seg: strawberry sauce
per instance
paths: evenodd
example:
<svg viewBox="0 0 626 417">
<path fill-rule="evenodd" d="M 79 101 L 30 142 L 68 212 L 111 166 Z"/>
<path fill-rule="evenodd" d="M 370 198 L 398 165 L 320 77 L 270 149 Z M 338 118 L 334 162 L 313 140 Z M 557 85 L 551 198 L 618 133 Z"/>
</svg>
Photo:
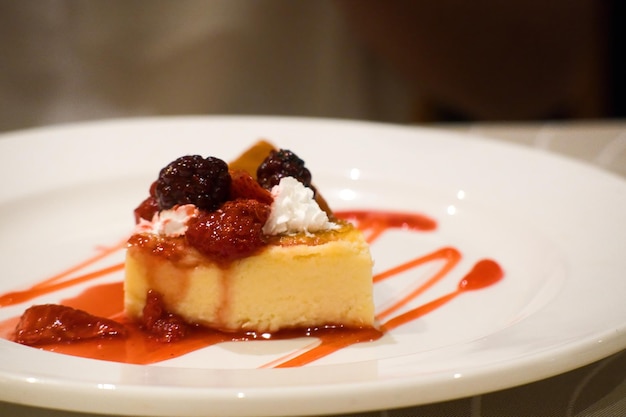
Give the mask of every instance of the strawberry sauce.
<svg viewBox="0 0 626 417">
<path fill-rule="evenodd" d="M 415 258 L 373 276 L 374 285 L 399 274 L 432 262 L 438 262 L 442 266 L 417 288 L 397 299 L 376 315 L 380 328 L 351 329 L 334 326 L 312 329 L 289 330 L 263 336 L 252 333 L 227 333 L 191 325 L 189 332 L 183 339 L 168 343 L 160 342 L 141 329 L 140 325 L 127 319 L 123 312 L 123 282 L 117 282 L 92 285 L 76 296 L 62 300 L 58 304 L 86 312 L 99 318 L 106 318 L 122 325 L 124 329 L 123 336 L 97 337 L 69 342 L 54 342 L 35 346 L 49 351 L 95 359 L 134 364 L 151 364 L 180 356 L 205 347 L 225 342 L 255 340 L 275 340 L 299 337 L 312 337 L 312 342 L 309 346 L 261 366 L 265 368 L 294 367 L 306 365 L 341 349 L 359 343 L 374 341 L 382 337 L 385 333 L 434 311 L 467 291 L 481 290 L 497 283 L 505 275 L 495 260 L 481 259 L 460 281 L 455 290 L 428 303 L 398 314 L 394 314 L 444 278 L 456 267 L 462 256 L 459 250 L 451 247 L 445 247 Z M 11 292 L 0 295 L 0 308 L 29 301 L 39 296 L 86 282 L 123 270 L 124 265 L 120 263 L 86 273 L 80 273 L 88 267 L 125 247 L 124 241 L 113 246 L 99 249 L 96 255 L 25 290 Z M 351 221 L 366 234 L 367 242 L 372 243 L 387 230 L 394 228 L 415 232 L 425 232 L 437 229 L 437 222 L 421 214 L 378 211 L 344 211 L 336 213 L 337 217 Z M 15 341 L 15 329 L 20 318 L 11 318 L 0 323 L 0 337 Z"/>
</svg>

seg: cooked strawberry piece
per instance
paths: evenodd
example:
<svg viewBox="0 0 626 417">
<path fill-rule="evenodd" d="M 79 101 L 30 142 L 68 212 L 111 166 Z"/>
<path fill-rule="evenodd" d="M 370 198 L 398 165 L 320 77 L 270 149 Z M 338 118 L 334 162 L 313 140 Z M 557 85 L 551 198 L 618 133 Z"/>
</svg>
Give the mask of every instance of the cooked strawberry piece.
<svg viewBox="0 0 626 417">
<path fill-rule="evenodd" d="M 273 201 L 273 198 L 270 192 L 261 186 L 248 172 L 241 170 L 232 170 L 230 173 L 232 178 L 230 192 L 230 196 L 231 200 L 240 199 L 250 199 L 258 201 L 265 204 L 271 205 Z"/>
<path fill-rule="evenodd" d="M 84 311 L 61 305 L 50 304 L 32 306 L 26 310 L 21 317 L 16 329 L 15 342 L 27 345 L 38 345 L 51 343 L 66 342 L 103 337 L 110 337 L 125 336 L 126 330 L 123 325 L 112 320 L 92 315 Z"/>
<path fill-rule="evenodd" d="M 161 295 L 153 290 L 149 290 L 147 296 L 146 303 L 143 310 L 142 324 L 145 330 L 149 332 L 155 339 L 161 342 L 172 342 L 184 338 L 188 333 L 190 329 L 190 325 L 177 315 L 166 310 L 163 303 Z"/>
<path fill-rule="evenodd" d="M 250 256 L 258 251 L 267 244 L 266 238 L 263 234 L 262 229 L 270 214 L 270 206 L 253 199 L 239 199 L 226 202 L 221 208 L 214 212 L 202 212 L 190 221 L 186 234 L 186 238 L 189 244 L 205 255 L 217 262 L 227 264 L 234 260 Z"/>
<path fill-rule="evenodd" d="M 141 219 L 151 221 L 154 215 L 159 211 L 159 206 L 156 197 L 150 196 L 143 201 L 134 211 L 135 223 L 139 223 Z"/>
</svg>

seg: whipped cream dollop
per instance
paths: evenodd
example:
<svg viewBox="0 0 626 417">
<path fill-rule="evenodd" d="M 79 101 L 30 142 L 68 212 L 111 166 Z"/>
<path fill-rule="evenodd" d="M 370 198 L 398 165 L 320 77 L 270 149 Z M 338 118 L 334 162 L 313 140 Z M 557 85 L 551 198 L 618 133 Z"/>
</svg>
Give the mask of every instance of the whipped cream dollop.
<svg viewBox="0 0 626 417">
<path fill-rule="evenodd" d="M 196 206 L 192 204 L 174 206 L 172 209 L 163 210 L 155 214 L 150 222 L 142 218 L 136 226 L 135 233 L 148 233 L 172 237 L 180 236 L 186 233 L 188 221 L 193 217 L 197 216 L 198 210 Z"/>
<path fill-rule="evenodd" d="M 339 228 L 337 224 L 330 222 L 327 213 L 322 210 L 315 200 L 313 190 L 305 186 L 299 181 L 292 177 L 283 177 L 278 185 L 274 186 L 271 191 L 274 200 L 271 207 L 270 215 L 263 228 L 263 233 L 268 235 L 291 234 L 302 232 L 306 233 Z"/>
</svg>

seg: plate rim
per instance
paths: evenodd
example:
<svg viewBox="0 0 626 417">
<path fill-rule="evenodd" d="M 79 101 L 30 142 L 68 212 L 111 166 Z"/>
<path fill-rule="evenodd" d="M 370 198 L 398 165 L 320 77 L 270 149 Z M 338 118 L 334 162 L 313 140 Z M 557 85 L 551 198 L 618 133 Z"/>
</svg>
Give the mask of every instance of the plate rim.
<svg viewBox="0 0 626 417">
<path fill-rule="evenodd" d="M 356 126 L 412 132 L 412 134 L 423 132 L 457 140 L 469 140 L 486 147 L 494 147 L 554 160 L 586 170 L 609 181 L 617 180 L 617 185 L 626 186 L 626 181 L 621 177 L 586 163 L 567 157 L 513 143 L 507 143 L 477 135 L 444 131 L 435 128 L 337 119 L 261 116 L 173 116 L 161 117 L 129 118 L 55 125 L 50 127 L 40 127 L 0 134 L 0 149 L 6 142 L 1 139 L 20 140 L 27 136 L 35 137 L 53 131 L 57 133 L 74 129 L 97 129 L 104 125 L 110 126 L 140 125 L 146 123 L 185 123 L 190 121 L 206 123 L 269 123 L 306 125 L 319 123 L 346 127 Z M 508 366 L 507 370 L 523 370 L 532 362 L 543 362 L 542 372 L 536 372 L 531 379 L 508 375 L 508 384 L 500 382 L 491 384 L 483 382 L 478 389 L 466 378 L 461 378 L 455 389 L 464 396 L 515 386 L 532 380 L 545 378 L 572 369 L 572 363 L 576 363 L 575 367 L 582 366 L 622 350 L 626 345 L 626 326 L 623 322 L 621 329 L 609 329 L 597 334 L 605 342 L 595 349 L 593 355 L 587 352 L 583 361 L 580 357 L 589 345 L 589 340 L 569 343 L 567 349 L 557 349 L 561 354 L 566 351 L 568 355 L 578 356 L 577 360 L 573 361 L 549 351 Z M 387 403 L 376 401 L 379 406 L 373 408 L 366 400 L 355 408 L 353 399 L 343 391 L 350 390 L 350 384 L 330 387 L 320 391 L 319 396 L 333 397 L 336 401 L 332 406 L 332 410 L 322 407 L 316 412 L 355 412 L 381 408 L 409 406 L 461 397 L 448 398 L 445 394 L 438 395 L 438 388 L 450 383 L 450 377 L 430 381 L 432 387 L 419 386 L 411 376 L 386 382 L 385 392 L 397 394 Z M 7 374 L 0 369 L 0 385 L 6 386 L 10 382 L 13 399 L 19 399 L 16 391 L 36 388 L 53 393 L 58 390 L 62 392 L 72 385 L 53 380 L 53 386 L 42 386 L 27 380 L 22 376 Z M 241 397 L 241 391 L 233 389 L 228 394 L 231 402 L 255 401 L 272 405 L 283 395 L 274 388 L 251 390 L 249 395 Z M 137 399 L 121 391 L 134 389 L 134 385 L 106 391 L 111 396 L 121 403 L 128 401 L 125 407 L 134 407 L 131 403 Z M 425 390 L 426 401 L 416 403 L 410 397 L 416 386 Z M 370 393 L 380 389 L 380 381 L 359 384 L 359 388 Z M 493 370 L 488 366 L 475 372 L 493 375 Z M 237 415 L 254 415 L 245 413 L 250 407 L 246 404 Z M 216 394 L 215 389 L 199 390 L 205 395 L 211 393 Z M 102 412 L 98 409 L 81 409 L 75 411 Z M 155 395 L 144 393 L 144 399 L 152 399 Z M 223 392 L 212 400 L 224 399 Z M 302 397 L 302 401 L 310 400 L 310 395 Z M 11 401 L 5 394 L 0 399 Z M 86 395 L 93 391 L 92 387 L 87 389 Z M 134 392 L 133 396 L 141 396 L 141 392 Z M 120 413 L 128 413 L 127 409 L 120 409 Z M 151 415 L 171 415 L 155 413 L 151 410 Z M 289 413 L 296 411 L 290 406 Z M 105 391 L 98 389 L 98 395 Z M 294 393 L 301 389 L 293 388 Z M 190 402 L 194 398 L 185 398 Z M 277 415 L 273 412 L 265 415 Z M 73 387 L 80 391 L 80 387 Z M 41 403 L 35 405 L 46 406 Z"/>
</svg>

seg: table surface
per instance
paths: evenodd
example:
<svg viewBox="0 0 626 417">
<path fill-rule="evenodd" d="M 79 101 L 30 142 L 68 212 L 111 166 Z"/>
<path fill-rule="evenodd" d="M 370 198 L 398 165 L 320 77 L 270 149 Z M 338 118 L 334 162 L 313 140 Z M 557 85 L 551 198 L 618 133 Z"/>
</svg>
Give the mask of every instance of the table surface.
<svg viewBox="0 0 626 417">
<path fill-rule="evenodd" d="M 626 349 L 616 354 L 592 364 L 548 379 L 501 391 L 446 402 L 407 408 L 342 415 L 346 417 L 404 417 L 413 416 L 432 417 L 447 416 L 488 417 L 492 416 L 601 417 L 626 415 Z M 441 129 L 501 140 L 567 156 L 596 166 L 626 178 L 626 121 L 596 121 L 592 122 L 496 124 L 444 124 L 431 126 Z M 94 415 L 36 408 L 0 402 L 0 416 L 23 417 L 94 417 Z"/>
</svg>

